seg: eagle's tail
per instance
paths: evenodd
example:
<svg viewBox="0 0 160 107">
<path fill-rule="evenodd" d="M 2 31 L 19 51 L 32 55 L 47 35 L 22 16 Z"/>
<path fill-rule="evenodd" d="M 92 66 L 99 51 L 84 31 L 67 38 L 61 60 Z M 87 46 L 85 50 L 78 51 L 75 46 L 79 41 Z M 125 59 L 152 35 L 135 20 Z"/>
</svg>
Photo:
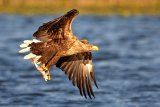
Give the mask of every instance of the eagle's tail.
<svg viewBox="0 0 160 107">
<path fill-rule="evenodd" d="M 18 52 L 21 53 L 30 52 L 29 54 L 24 56 L 24 59 L 28 59 L 29 60 L 34 64 L 37 69 L 42 75 L 46 81 L 49 80 L 50 80 L 50 74 L 49 70 L 45 67 L 45 65 L 40 63 L 39 60 L 42 56 L 41 56 L 43 49 L 43 47 L 44 43 L 36 39 L 32 39 L 34 40 L 24 40 L 22 44 L 20 46 L 22 49 Z"/>
<path fill-rule="evenodd" d="M 28 54 L 28 55 L 24 56 L 24 59 L 32 59 L 32 58 L 36 58 L 37 59 L 37 58 L 40 58 L 38 55 L 40 55 L 40 48 L 35 48 L 34 51 L 31 51 L 31 48 L 33 48 L 32 44 L 35 44 L 35 43 L 42 43 L 42 42 L 36 39 L 33 39 L 33 40 L 24 40 L 22 44 L 20 44 L 20 47 L 23 48 L 19 51 L 19 53 L 25 53 L 25 52 L 30 52 L 31 51 L 31 53 Z M 33 49 L 32 50 L 33 50 Z"/>
</svg>

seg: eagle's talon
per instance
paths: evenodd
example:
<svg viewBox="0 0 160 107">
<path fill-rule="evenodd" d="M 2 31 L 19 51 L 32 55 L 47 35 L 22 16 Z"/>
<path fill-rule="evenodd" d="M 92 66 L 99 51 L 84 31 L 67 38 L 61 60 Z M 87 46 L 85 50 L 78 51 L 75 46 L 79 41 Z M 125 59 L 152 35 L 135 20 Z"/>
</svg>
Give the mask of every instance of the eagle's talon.
<svg viewBox="0 0 160 107">
<path fill-rule="evenodd" d="M 46 64 L 43 64 L 39 67 L 43 69 L 42 73 L 44 78 L 46 81 L 49 80 L 50 80 L 50 73 L 48 69 L 45 65 Z"/>
<path fill-rule="evenodd" d="M 48 68 L 44 65 L 46 64 L 42 64 L 41 67 L 44 71 L 48 71 Z"/>
</svg>

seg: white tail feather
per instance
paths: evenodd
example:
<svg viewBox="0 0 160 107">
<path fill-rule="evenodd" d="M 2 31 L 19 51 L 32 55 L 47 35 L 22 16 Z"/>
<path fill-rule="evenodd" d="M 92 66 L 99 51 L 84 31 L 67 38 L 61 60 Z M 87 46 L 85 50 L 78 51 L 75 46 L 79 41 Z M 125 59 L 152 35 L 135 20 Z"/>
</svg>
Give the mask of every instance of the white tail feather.
<svg viewBox="0 0 160 107">
<path fill-rule="evenodd" d="M 20 46 L 21 48 L 25 48 L 28 47 L 29 44 L 25 44 L 23 42 Z"/>
<path fill-rule="evenodd" d="M 33 42 L 37 43 L 42 41 L 36 40 L 38 39 L 33 39 Z"/>
<path fill-rule="evenodd" d="M 28 48 L 25 48 L 19 51 L 19 53 L 24 53 L 30 51 L 30 47 L 26 47 Z"/>
<path fill-rule="evenodd" d="M 24 40 L 23 42 L 26 44 L 30 44 L 34 41 L 30 40 Z"/>
<path fill-rule="evenodd" d="M 32 53 L 29 54 L 25 56 L 24 55 L 24 59 L 30 59 L 36 57 L 36 55 Z"/>
<path fill-rule="evenodd" d="M 40 62 L 38 62 L 39 58 L 41 58 L 41 56 L 37 56 L 34 58 L 34 62 L 38 64 L 40 64 Z"/>
<path fill-rule="evenodd" d="M 35 59 L 36 61 L 40 59 L 38 58 L 41 58 L 41 56 L 36 56 Z"/>
</svg>

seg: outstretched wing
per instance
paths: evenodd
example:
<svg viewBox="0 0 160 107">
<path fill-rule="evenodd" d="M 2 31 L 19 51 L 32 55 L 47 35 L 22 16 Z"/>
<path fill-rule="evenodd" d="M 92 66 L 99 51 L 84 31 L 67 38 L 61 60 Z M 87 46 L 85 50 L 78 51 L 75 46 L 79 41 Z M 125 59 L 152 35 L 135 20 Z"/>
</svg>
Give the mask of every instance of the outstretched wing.
<svg viewBox="0 0 160 107">
<path fill-rule="evenodd" d="M 33 34 L 34 37 L 39 40 L 45 42 L 49 40 L 50 39 L 51 39 L 55 42 L 59 43 L 63 42 L 61 41 L 65 39 L 64 38 L 62 32 L 62 28 L 59 27 L 59 23 L 57 22 L 62 18 L 60 17 L 58 18 L 53 20 L 43 24 L 43 25 L 39 27 L 37 31 Z"/>
<path fill-rule="evenodd" d="M 58 62 L 57 61 L 56 66 L 63 70 L 64 71 L 66 75 L 68 75 L 69 80 L 72 80 L 74 87 L 76 84 L 79 89 L 81 96 L 83 96 L 83 95 L 87 98 L 86 94 L 86 90 L 88 95 L 91 99 L 92 98 L 91 96 L 95 97 L 92 89 L 92 85 L 91 81 L 93 80 L 97 88 L 98 88 L 96 81 L 95 75 L 94 74 L 94 70 L 92 62 L 92 56 L 91 52 L 83 52 L 85 53 L 81 53 L 73 55 L 60 58 Z"/>
</svg>

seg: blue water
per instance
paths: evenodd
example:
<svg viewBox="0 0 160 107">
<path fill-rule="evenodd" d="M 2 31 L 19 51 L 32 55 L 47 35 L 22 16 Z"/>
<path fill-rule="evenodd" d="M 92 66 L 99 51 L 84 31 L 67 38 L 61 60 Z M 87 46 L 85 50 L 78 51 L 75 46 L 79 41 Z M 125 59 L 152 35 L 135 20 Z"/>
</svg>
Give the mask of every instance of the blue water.
<svg viewBox="0 0 160 107">
<path fill-rule="evenodd" d="M 132 16 L 128 17 L 116 16 L 80 16 L 73 22 L 73 31 L 79 38 L 88 39 L 91 43 L 100 46 L 100 52 L 93 52 L 93 60 L 95 67 L 95 71 L 99 88 L 93 87 L 96 97 L 95 99 L 86 99 L 80 96 L 77 88 L 73 87 L 71 83 L 61 70 L 54 68 L 51 72 L 52 77 L 51 81 L 45 82 L 39 73 L 29 61 L 23 59 L 22 55 L 18 54 L 19 49 L 19 44 L 25 39 L 32 39 L 32 35 L 41 24 L 50 20 L 57 16 L 29 16 L 7 15 L 0 15 L 0 107 L 73 107 L 143 107 L 160 107 L 160 16 Z"/>
</svg>

